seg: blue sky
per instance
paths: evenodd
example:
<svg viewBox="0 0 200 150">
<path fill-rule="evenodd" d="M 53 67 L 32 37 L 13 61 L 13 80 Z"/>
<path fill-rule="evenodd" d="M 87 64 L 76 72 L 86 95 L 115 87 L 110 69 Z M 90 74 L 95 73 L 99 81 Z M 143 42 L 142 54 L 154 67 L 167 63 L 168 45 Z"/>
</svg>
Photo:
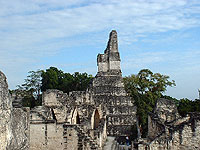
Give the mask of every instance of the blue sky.
<svg viewBox="0 0 200 150">
<path fill-rule="evenodd" d="M 0 68 L 7 76 L 10 88 L 14 89 L 16 85 L 21 84 L 26 77 L 29 70 L 46 69 L 51 66 L 55 66 L 64 71 L 72 73 L 77 71 L 84 72 L 95 75 L 97 70 L 96 61 L 96 57 L 98 53 L 102 53 L 106 47 L 109 32 L 113 29 L 118 31 L 119 48 L 122 62 L 121 64 L 123 76 L 137 73 L 140 69 L 147 68 L 153 71 L 168 75 L 177 83 L 176 87 L 169 88 L 166 94 L 178 98 L 188 98 L 193 99 L 198 98 L 198 94 L 197 90 L 200 86 L 200 0 L 25 0 L 0 0 Z"/>
</svg>

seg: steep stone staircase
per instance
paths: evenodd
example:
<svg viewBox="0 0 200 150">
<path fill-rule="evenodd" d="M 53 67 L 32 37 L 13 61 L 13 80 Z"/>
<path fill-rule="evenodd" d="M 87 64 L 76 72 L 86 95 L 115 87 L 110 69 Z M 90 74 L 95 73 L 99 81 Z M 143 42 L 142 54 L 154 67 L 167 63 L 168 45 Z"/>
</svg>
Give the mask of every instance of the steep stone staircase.
<svg viewBox="0 0 200 150">
<path fill-rule="evenodd" d="M 88 133 L 85 132 L 81 126 L 77 125 L 75 125 L 71 126 L 73 125 L 69 126 L 73 128 L 77 131 L 78 143 L 78 150 L 83 150 L 87 148 L 88 150 L 88 148 L 92 150 L 98 150 L 99 148 L 98 143 L 97 145 L 96 139 L 91 137 Z M 64 145 L 65 143 L 64 148 L 65 146 L 64 150 L 67 150 L 67 148 L 66 148 L 68 143 L 67 142 L 67 128 L 64 128 L 63 136 L 64 140 Z"/>
</svg>

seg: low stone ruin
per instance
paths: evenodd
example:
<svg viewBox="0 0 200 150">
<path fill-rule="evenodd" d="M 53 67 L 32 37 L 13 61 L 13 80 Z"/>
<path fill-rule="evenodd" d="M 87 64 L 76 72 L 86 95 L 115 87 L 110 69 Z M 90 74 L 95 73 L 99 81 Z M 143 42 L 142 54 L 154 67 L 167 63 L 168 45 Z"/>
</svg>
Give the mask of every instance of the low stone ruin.
<svg viewBox="0 0 200 150">
<path fill-rule="evenodd" d="M 155 107 L 153 113 L 149 113 L 148 122 L 148 138 L 146 139 L 138 139 L 138 150 L 199 150 L 200 146 L 200 113 L 190 113 L 185 117 L 181 117 L 178 113 L 177 108 L 174 102 L 170 100 L 164 99 L 159 99 L 157 102 Z"/>
</svg>

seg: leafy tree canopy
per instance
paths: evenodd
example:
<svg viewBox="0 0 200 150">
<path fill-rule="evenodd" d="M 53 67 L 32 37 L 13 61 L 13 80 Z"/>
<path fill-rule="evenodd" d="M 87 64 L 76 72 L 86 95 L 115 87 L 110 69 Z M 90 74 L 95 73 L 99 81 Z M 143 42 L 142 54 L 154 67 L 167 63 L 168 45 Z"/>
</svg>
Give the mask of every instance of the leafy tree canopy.
<svg viewBox="0 0 200 150">
<path fill-rule="evenodd" d="M 31 107 L 31 108 L 37 105 L 41 105 L 41 98 L 40 94 L 41 88 L 41 75 L 43 71 L 44 70 L 38 70 L 36 71 L 30 71 L 28 72 L 29 74 L 22 85 L 17 85 L 17 89 L 13 90 L 10 90 L 10 94 L 15 93 L 17 97 L 22 97 L 22 105 L 25 107 Z"/>
<path fill-rule="evenodd" d="M 76 72 L 73 74 L 68 73 L 64 73 L 62 70 L 58 70 L 58 69 L 54 67 L 50 67 L 50 68 L 43 72 L 41 76 L 42 76 L 42 88 L 41 86 L 42 91 L 44 91 L 48 89 L 57 89 L 63 91 L 63 92 L 68 93 L 71 91 L 83 91 L 87 89 L 87 88 L 91 82 L 93 78 L 92 75 L 88 75 L 87 73 L 82 73 Z"/>
<path fill-rule="evenodd" d="M 180 99 L 178 107 L 178 110 L 181 116 L 185 116 L 188 114 L 186 113 L 193 112 L 200 112 L 200 100 L 198 99 L 197 99 L 193 101 L 186 98 L 182 98 L 184 99 Z"/>
<path fill-rule="evenodd" d="M 64 73 L 63 71 L 58 69 L 55 67 L 51 67 L 45 71 L 41 70 L 34 71 L 30 71 L 28 72 L 29 74 L 22 85 L 18 85 L 16 90 L 10 90 L 10 93 L 14 93 L 18 96 L 22 97 L 22 105 L 25 107 L 31 107 L 31 108 L 38 105 L 41 105 L 42 98 L 41 95 L 41 91 L 45 91 L 48 89 L 57 89 L 62 91 L 66 93 L 68 93 L 71 91 L 83 91 L 87 89 L 93 78 L 92 75 L 88 75 L 87 73 L 82 73 L 76 72 L 73 74 L 68 73 Z"/>
<path fill-rule="evenodd" d="M 146 132 L 147 134 L 147 120 L 148 112 L 150 112 L 154 109 L 153 108 L 155 105 L 156 100 L 162 96 L 162 95 L 166 90 L 168 86 L 175 86 L 175 82 L 174 80 L 170 81 L 169 78 L 169 76 L 160 74 L 161 73 L 154 73 L 148 69 L 142 69 L 138 74 L 129 76 L 128 77 L 124 77 L 124 82 L 125 88 L 126 90 L 135 101 L 135 105 L 137 106 L 137 114 L 139 121 L 141 127 L 143 132 L 143 135 L 144 137 Z"/>
</svg>

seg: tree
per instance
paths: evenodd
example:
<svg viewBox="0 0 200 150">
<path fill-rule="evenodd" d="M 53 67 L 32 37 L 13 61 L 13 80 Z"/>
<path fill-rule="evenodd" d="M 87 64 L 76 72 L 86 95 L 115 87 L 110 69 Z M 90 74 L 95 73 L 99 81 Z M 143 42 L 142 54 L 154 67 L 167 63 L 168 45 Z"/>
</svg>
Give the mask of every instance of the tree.
<svg viewBox="0 0 200 150">
<path fill-rule="evenodd" d="M 19 88 L 17 89 L 25 92 L 26 90 L 29 94 L 27 95 L 31 94 L 31 96 L 33 96 L 37 99 L 39 97 L 41 89 L 41 75 L 43 71 L 44 70 L 39 70 L 35 71 L 31 71 L 27 72 L 30 74 L 27 77 L 27 79 L 25 79 L 25 83 L 24 83 L 21 85 L 16 86 Z"/>
<path fill-rule="evenodd" d="M 66 93 L 68 93 L 71 91 L 83 91 L 87 89 L 93 78 L 92 75 L 88 75 L 87 73 L 82 73 L 76 72 L 73 74 L 68 73 L 64 73 L 63 71 L 58 69 L 55 67 L 51 67 L 45 71 L 41 70 L 34 71 L 30 71 L 28 72 L 29 74 L 22 85 L 18 85 L 16 90 L 10 90 L 10 93 L 16 93 L 17 97 L 22 97 L 22 105 L 25 107 L 31 107 L 37 106 L 42 104 L 42 97 L 40 93 L 41 91 L 45 91 L 48 89 L 57 89 L 62 91 Z"/>
<path fill-rule="evenodd" d="M 184 99 L 180 99 L 178 109 L 179 114 L 184 117 L 190 112 L 200 112 L 200 100 L 198 99 L 197 99 L 193 101 L 186 98 L 182 98 Z"/>
<path fill-rule="evenodd" d="M 46 91 L 48 89 L 59 89 L 59 85 L 61 84 L 63 77 L 64 79 L 64 75 L 63 71 L 59 70 L 58 69 L 54 67 L 50 67 L 49 69 L 45 69 L 47 70 L 45 71 L 41 74 L 42 80 L 42 85 L 41 89 L 42 91 Z"/>
<path fill-rule="evenodd" d="M 83 73 L 75 72 L 74 74 L 66 73 L 62 72 L 64 71 L 58 70 L 58 69 L 54 67 L 50 67 L 50 68 L 43 72 L 42 75 L 42 91 L 46 91 L 48 89 L 57 89 L 62 91 L 66 93 L 68 93 L 72 91 L 82 91 L 86 90 L 89 85 L 91 82 L 93 78 L 92 75 L 88 75 L 87 73 Z"/>
<path fill-rule="evenodd" d="M 148 112 L 150 112 L 154 109 L 153 108 L 155 105 L 156 100 L 162 96 L 162 95 L 166 90 L 168 86 L 175 86 L 175 80 L 169 81 L 169 76 L 160 74 L 161 73 L 154 73 L 148 69 L 142 69 L 137 75 L 133 75 L 126 77 L 124 77 L 124 81 L 125 89 L 135 101 L 135 105 L 137 106 L 137 114 L 139 121 L 139 123 L 142 128 L 142 132 L 143 138 L 147 132 L 147 122 Z"/>
<path fill-rule="evenodd" d="M 14 92 L 15 92 L 17 96 L 23 97 L 22 98 L 22 106 L 26 107 L 30 107 L 32 108 L 37 105 L 41 105 L 41 98 L 40 94 L 41 88 L 41 75 L 43 71 L 44 70 L 39 70 L 35 71 L 31 71 L 27 72 L 30 74 L 27 77 L 24 81 L 25 81 L 22 85 L 18 85 L 16 90 L 11 91 Z"/>
<path fill-rule="evenodd" d="M 87 89 L 93 78 L 92 75 L 88 75 L 87 73 L 83 73 L 75 72 L 73 75 L 73 85 L 75 85 L 73 89 L 75 90 L 73 91 L 82 91 Z"/>
</svg>

